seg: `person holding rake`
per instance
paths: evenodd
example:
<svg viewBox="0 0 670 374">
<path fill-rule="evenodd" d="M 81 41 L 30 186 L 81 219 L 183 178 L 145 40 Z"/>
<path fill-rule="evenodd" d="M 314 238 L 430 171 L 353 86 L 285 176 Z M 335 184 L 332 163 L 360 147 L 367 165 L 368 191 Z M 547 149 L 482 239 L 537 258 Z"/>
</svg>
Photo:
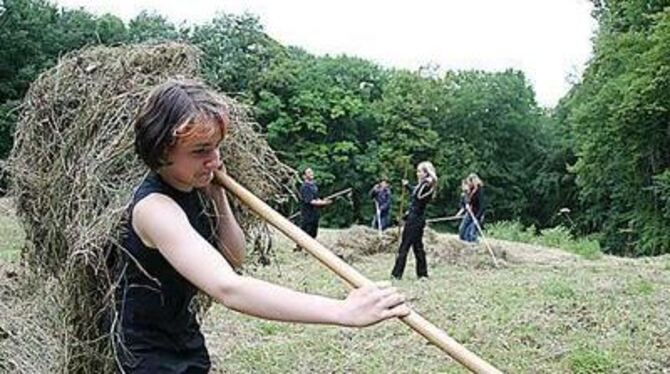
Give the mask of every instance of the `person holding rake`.
<svg viewBox="0 0 670 374">
<path fill-rule="evenodd" d="M 223 169 L 219 146 L 230 124 L 226 104 L 213 92 L 199 82 L 187 80 L 169 80 L 153 89 L 134 123 L 136 152 L 151 171 L 136 189 L 128 210 L 128 218 L 121 244 L 124 252 L 116 295 L 116 319 L 112 333 L 115 338 L 115 354 L 119 371 L 130 373 L 206 373 L 211 365 L 205 342 L 191 304 L 197 290 L 201 290 L 230 309 L 261 318 L 280 321 L 358 327 L 369 326 L 386 319 L 405 316 L 409 313 L 404 296 L 388 285 L 368 286 L 353 290 L 344 301 L 300 292 L 236 273 L 246 257 L 244 236 L 231 210 L 224 190 L 212 184 L 215 171 Z M 217 213 L 214 222 L 206 215 L 198 191 L 214 203 Z"/>
<path fill-rule="evenodd" d="M 410 206 L 408 211 L 405 216 L 405 221 L 400 245 L 393 269 L 390 275 L 395 279 L 401 279 L 403 275 L 408 253 L 410 247 L 412 247 L 416 261 L 416 272 L 419 279 L 428 277 L 427 265 L 423 242 L 423 234 L 426 223 L 425 216 L 425 210 L 427 205 L 434 195 L 436 190 L 437 182 L 437 177 L 435 169 L 432 163 L 427 160 L 418 164 L 416 171 L 418 183 L 414 186 L 410 186 L 407 180 L 402 181 L 403 187 L 408 189 L 410 193 Z"/>
</svg>

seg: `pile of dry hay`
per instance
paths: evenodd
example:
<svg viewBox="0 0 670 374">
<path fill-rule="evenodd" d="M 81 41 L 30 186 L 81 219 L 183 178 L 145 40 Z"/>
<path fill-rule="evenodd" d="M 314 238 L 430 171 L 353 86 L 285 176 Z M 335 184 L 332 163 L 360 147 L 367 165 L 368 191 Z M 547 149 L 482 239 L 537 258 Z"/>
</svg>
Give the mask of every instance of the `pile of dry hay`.
<svg viewBox="0 0 670 374">
<path fill-rule="evenodd" d="M 397 250 L 399 243 L 399 232 L 397 228 L 389 228 L 381 232 L 366 226 L 353 226 L 345 231 L 347 232 L 339 235 L 332 248 L 333 252 L 347 262 L 351 262 L 359 259 L 363 256 L 373 255 L 379 253 L 390 253 Z"/>
<path fill-rule="evenodd" d="M 427 227 L 424 232 L 424 246 L 428 257 L 432 262 L 477 268 L 494 268 L 493 261 L 483 244 L 472 244 L 461 241 L 455 235 L 441 234 Z M 333 252 L 347 262 L 353 262 L 361 259 L 366 256 L 382 253 L 396 253 L 400 244 L 400 231 L 396 228 L 390 228 L 383 231 L 381 235 L 377 230 L 364 226 L 354 226 L 338 235 L 337 239 L 332 246 Z M 499 266 L 507 266 L 507 248 L 496 243 L 493 247 Z"/>
<path fill-rule="evenodd" d="M 573 263 L 579 260 L 579 256 L 558 249 L 528 244 L 499 240 L 491 238 L 481 239 L 476 243 L 468 243 L 460 240 L 457 235 L 440 233 L 426 226 L 423 241 L 428 260 L 432 263 L 486 270 L 503 269 L 511 266 L 527 264 L 542 265 L 556 265 Z M 397 228 L 391 228 L 384 230 L 381 237 L 378 231 L 364 226 L 354 226 L 338 233 L 336 239 L 331 246 L 333 252 L 348 262 L 358 261 L 367 256 L 379 253 L 396 253 L 399 246 L 399 232 Z M 489 248 L 497 260 L 494 264 Z"/>
<path fill-rule="evenodd" d="M 32 85 L 25 99 L 17 128 L 15 143 L 8 166 L 12 179 L 11 192 L 16 199 L 18 215 L 26 232 L 27 245 L 21 255 L 29 271 L 21 277 L 23 285 L 1 295 L 3 304 L 1 328 L 6 339 L 0 339 L 0 367 L 13 372 L 57 371 L 80 372 L 112 371 L 110 342 L 98 323 L 112 301 L 115 279 L 106 266 L 106 257 L 119 235 L 119 223 L 133 191 L 148 170 L 134 154 L 132 121 L 151 88 L 170 77 L 198 78 L 201 53 L 192 46 L 170 43 L 166 44 L 92 48 L 66 55 L 57 66 L 41 75 Z M 225 99 L 231 109 L 231 131 L 223 145 L 222 154 L 228 173 L 264 200 L 283 199 L 291 192 L 283 188 L 296 173 L 279 162 L 263 138 L 258 135 L 244 108 L 231 99 Z M 253 242 L 267 244 L 268 228 L 243 209 L 235 206 L 241 224 Z M 33 362 L 38 356 L 45 360 L 38 369 Z"/>
</svg>

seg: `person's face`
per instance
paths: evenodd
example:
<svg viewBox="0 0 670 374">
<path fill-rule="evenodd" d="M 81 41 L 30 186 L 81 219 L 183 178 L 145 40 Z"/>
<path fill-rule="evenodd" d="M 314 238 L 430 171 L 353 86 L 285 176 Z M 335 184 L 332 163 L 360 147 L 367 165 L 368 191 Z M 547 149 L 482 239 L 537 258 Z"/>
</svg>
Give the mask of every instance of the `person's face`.
<svg viewBox="0 0 670 374">
<path fill-rule="evenodd" d="M 309 168 L 305 170 L 304 174 L 305 180 L 310 181 L 314 179 L 314 174 L 311 168 Z"/>
<path fill-rule="evenodd" d="M 209 131 L 210 134 L 197 134 L 188 139 L 179 139 L 172 149 L 168 152 L 167 159 L 169 165 L 165 166 L 158 171 L 169 182 L 179 189 L 187 191 L 196 188 L 206 187 L 212 180 L 214 176 L 214 171 L 220 168 L 221 164 L 219 146 L 223 138 L 222 129 L 215 123 L 204 123 L 197 126 L 207 126 L 214 131 Z"/>
<path fill-rule="evenodd" d="M 388 182 L 385 180 L 383 180 L 380 182 L 380 186 L 383 188 L 387 188 L 388 186 Z"/>
<path fill-rule="evenodd" d="M 416 173 L 417 179 L 419 180 L 423 179 L 427 177 L 427 173 L 421 169 L 419 168 L 417 168 Z"/>
</svg>

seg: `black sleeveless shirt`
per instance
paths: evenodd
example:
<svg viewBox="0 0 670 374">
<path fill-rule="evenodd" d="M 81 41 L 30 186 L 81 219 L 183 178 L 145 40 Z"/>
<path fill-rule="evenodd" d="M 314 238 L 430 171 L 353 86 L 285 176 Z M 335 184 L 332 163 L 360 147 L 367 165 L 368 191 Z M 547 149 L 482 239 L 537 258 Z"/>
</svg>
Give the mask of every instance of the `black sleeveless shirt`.
<svg viewBox="0 0 670 374">
<path fill-rule="evenodd" d="M 432 190 L 433 187 L 428 185 L 424 181 L 420 181 L 416 186 L 406 185 L 410 193 L 410 202 L 407 220 L 418 220 L 423 221 L 425 218 L 425 210 L 433 195 Z"/>
<path fill-rule="evenodd" d="M 125 260 L 125 269 L 116 299 L 120 301 L 117 307 L 120 318 L 121 341 L 132 354 L 152 351 L 152 360 L 166 360 L 155 352 L 162 352 L 178 355 L 182 361 L 188 359 L 190 353 L 195 353 L 197 359 L 209 362 L 202 334 L 194 312 L 191 307 L 191 302 L 198 289 L 178 273 L 168 262 L 157 249 L 145 246 L 132 227 L 132 210 L 137 203 L 152 193 L 161 193 L 174 200 L 186 214 L 190 223 L 201 236 L 216 247 L 216 243 L 211 224 L 197 191 L 182 192 L 164 182 L 157 173 L 152 173 L 142 183 L 135 192 L 128 214 L 122 245 L 128 253 Z"/>
</svg>

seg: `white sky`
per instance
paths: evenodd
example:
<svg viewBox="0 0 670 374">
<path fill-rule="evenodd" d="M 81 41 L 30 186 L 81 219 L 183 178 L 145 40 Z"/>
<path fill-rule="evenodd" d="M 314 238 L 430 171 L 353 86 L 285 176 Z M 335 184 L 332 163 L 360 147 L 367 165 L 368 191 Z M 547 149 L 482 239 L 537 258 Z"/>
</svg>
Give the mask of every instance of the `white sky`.
<svg viewBox="0 0 670 374">
<path fill-rule="evenodd" d="M 317 55 L 344 53 L 364 58 L 383 65 L 415 70 L 425 64 L 436 64 L 445 69 L 477 69 L 497 71 L 512 67 L 524 71 L 536 91 L 538 102 L 544 106 L 554 106 L 570 87 L 567 79 L 569 75 L 581 76 L 585 64 L 591 56 L 591 38 L 598 24 L 590 17 L 591 3 L 587 0 L 416 0 L 411 1 L 349 0 L 326 1 L 310 0 L 193 0 L 181 1 L 147 0 L 56 0 L 56 4 L 70 8 L 83 7 L 96 14 L 113 13 L 127 22 L 143 9 L 156 11 L 176 24 L 183 22 L 200 23 L 210 20 L 219 11 L 238 14 L 247 11 L 259 16 L 268 34 L 285 45 L 295 45 Z"/>
</svg>

